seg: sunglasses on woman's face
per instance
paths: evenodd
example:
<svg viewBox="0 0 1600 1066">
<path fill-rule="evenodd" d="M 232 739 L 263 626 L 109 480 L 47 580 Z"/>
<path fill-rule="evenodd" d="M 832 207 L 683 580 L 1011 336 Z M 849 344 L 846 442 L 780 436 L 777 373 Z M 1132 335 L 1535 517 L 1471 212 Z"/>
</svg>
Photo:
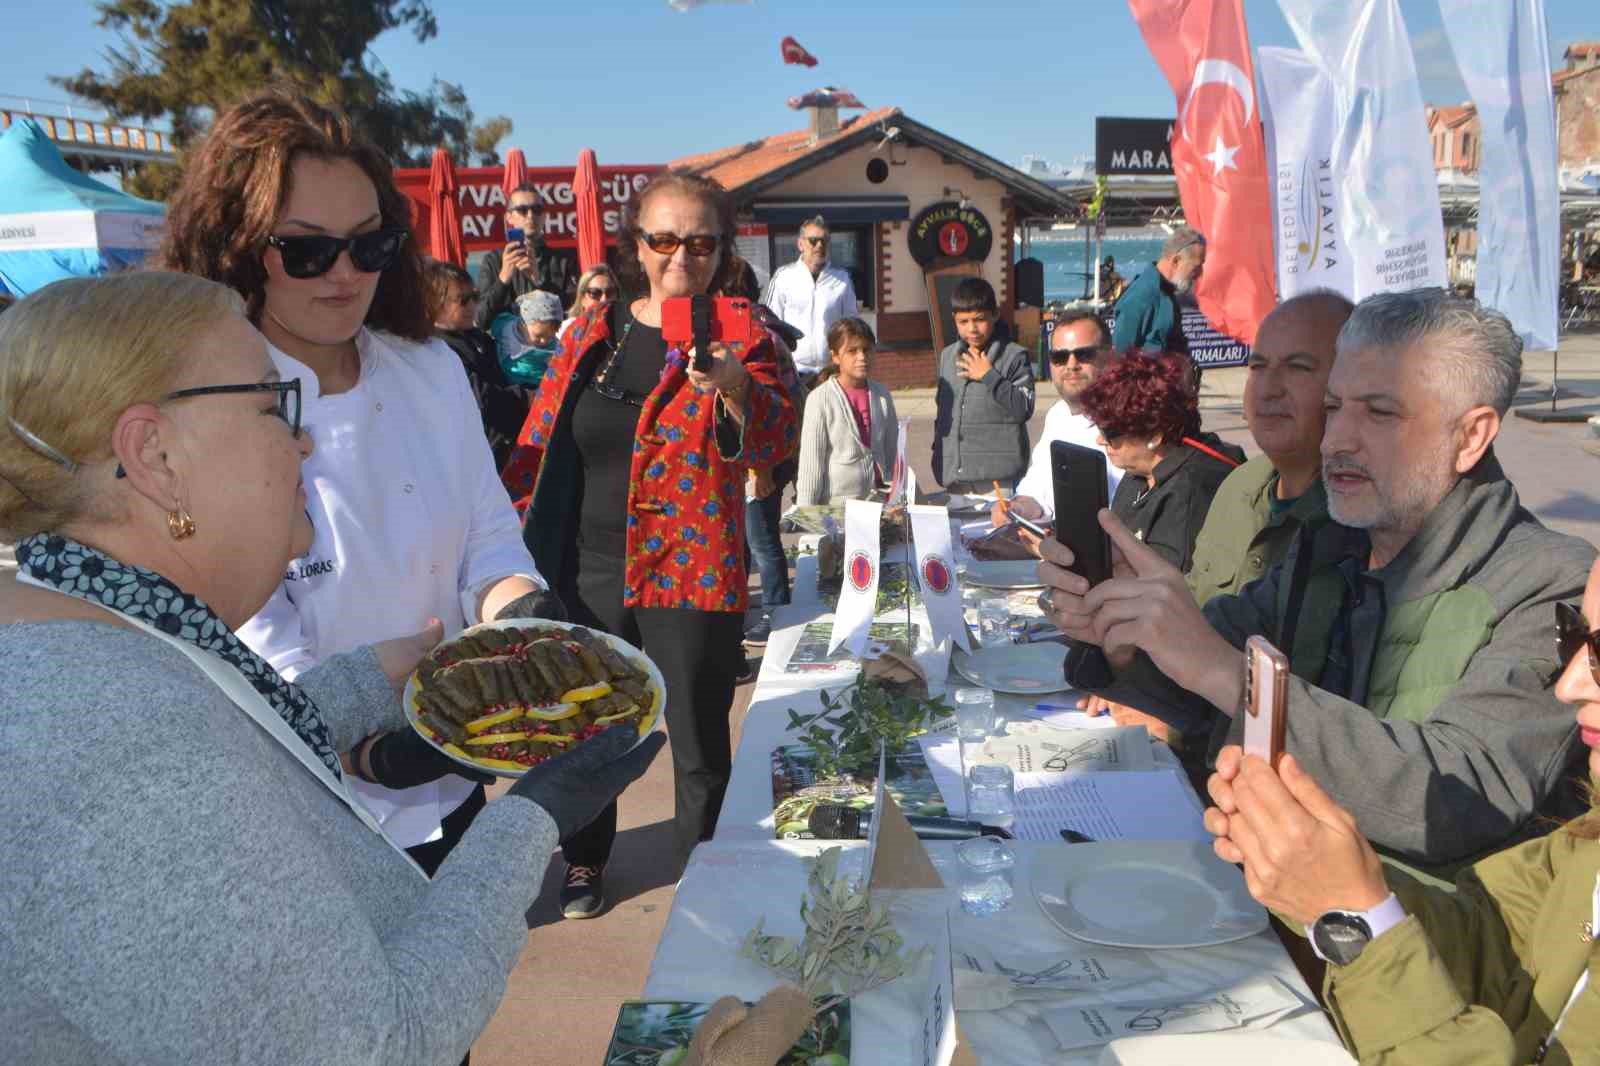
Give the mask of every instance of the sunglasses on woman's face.
<svg viewBox="0 0 1600 1066">
<path fill-rule="evenodd" d="M 321 276 L 333 268 L 340 254 L 348 248 L 353 265 L 363 273 L 377 273 L 386 270 L 396 261 L 408 235 L 407 230 L 401 227 L 385 227 L 378 230 L 348 237 L 337 237 L 321 235 L 270 236 L 267 244 L 280 250 L 284 272 L 292 278 L 303 279 Z"/>
<path fill-rule="evenodd" d="M 616 290 L 609 288 L 600 288 L 592 287 L 585 290 L 585 295 L 590 299 L 598 302 L 613 300 L 616 298 Z"/>
<path fill-rule="evenodd" d="M 650 249 L 658 254 L 668 256 L 674 254 L 680 246 L 685 247 L 689 254 L 696 257 L 706 257 L 715 253 L 720 244 L 720 236 L 712 234 L 700 234 L 683 237 L 668 232 L 648 233 L 640 231 L 639 236 Z"/>
<path fill-rule="evenodd" d="M 1567 603 L 1557 603 L 1555 607 L 1557 636 L 1557 653 L 1564 669 L 1580 651 L 1587 649 L 1588 663 L 1592 678 L 1600 685 L 1600 633 L 1591 631 L 1584 616 L 1578 609 Z"/>
</svg>

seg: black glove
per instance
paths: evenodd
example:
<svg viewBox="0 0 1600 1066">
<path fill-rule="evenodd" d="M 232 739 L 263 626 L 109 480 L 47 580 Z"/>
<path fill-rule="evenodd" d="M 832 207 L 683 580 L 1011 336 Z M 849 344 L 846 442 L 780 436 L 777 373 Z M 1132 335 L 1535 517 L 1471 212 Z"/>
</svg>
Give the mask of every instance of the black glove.
<svg viewBox="0 0 1600 1066">
<path fill-rule="evenodd" d="M 373 782 L 394 789 L 408 788 L 432 782 L 452 773 L 482 785 L 493 783 L 494 775 L 473 770 L 453 761 L 435 749 L 412 729 L 382 734 L 370 743 L 367 757 Z"/>
<path fill-rule="evenodd" d="M 595 819 L 629 784 L 641 776 L 668 739 L 661 731 L 650 734 L 636 749 L 628 750 L 637 738 L 636 726 L 620 723 L 569 751 L 531 768 L 510 787 L 509 795 L 527 798 L 545 810 L 556 824 L 560 839 L 565 840 Z"/>
<path fill-rule="evenodd" d="M 520 595 L 497 613 L 496 620 L 535 618 L 557 621 L 568 621 L 569 617 L 563 603 L 553 591 L 547 589 Z"/>
</svg>

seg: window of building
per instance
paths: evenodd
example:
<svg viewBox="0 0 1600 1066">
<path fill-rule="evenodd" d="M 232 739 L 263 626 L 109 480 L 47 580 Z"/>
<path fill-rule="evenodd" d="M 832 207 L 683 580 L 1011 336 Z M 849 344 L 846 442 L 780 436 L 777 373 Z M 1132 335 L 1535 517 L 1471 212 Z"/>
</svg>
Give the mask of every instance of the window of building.
<svg viewBox="0 0 1600 1066">
<path fill-rule="evenodd" d="M 868 308 L 877 309 L 875 257 L 874 252 L 875 224 L 841 225 L 830 230 L 829 263 L 845 270 L 850 274 L 858 304 Z M 772 270 L 776 270 L 799 258 L 797 243 L 800 227 L 772 225 L 769 230 Z"/>
<path fill-rule="evenodd" d="M 1462 138 L 1462 155 L 1464 164 L 1469 166 L 1473 163 L 1472 148 L 1472 138 L 1470 133 L 1463 133 Z"/>
</svg>

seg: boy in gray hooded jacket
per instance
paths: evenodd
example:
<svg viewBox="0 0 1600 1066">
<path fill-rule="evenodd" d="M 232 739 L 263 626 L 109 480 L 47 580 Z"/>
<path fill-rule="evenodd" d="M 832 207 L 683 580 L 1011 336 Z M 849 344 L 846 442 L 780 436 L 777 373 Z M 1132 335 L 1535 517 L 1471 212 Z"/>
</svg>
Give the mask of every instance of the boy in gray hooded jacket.
<svg viewBox="0 0 1600 1066">
<path fill-rule="evenodd" d="M 1033 371 L 1027 350 L 1017 344 L 994 339 L 998 303 L 992 286 L 976 276 L 959 282 L 952 299 L 955 324 L 960 340 L 944 349 L 939 358 L 933 467 L 935 477 L 949 491 L 987 493 L 996 480 L 1010 487 L 1026 469 L 1029 452 L 1027 425 L 1035 404 Z"/>
</svg>

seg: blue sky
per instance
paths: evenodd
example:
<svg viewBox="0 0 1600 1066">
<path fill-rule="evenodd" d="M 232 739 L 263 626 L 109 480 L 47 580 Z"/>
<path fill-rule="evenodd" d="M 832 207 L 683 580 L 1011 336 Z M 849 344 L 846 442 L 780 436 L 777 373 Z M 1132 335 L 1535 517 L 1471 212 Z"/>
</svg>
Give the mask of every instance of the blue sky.
<svg viewBox="0 0 1600 1066">
<path fill-rule="evenodd" d="M 1062 162 L 1092 152 L 1094 115 L 1165 116 L 1173 113 L 1173 99 L 1122 0 L 762 0 L 674 12 L 664 0 L 433 0 L 440 35 L 422 46 L 401 32 L 380 37 L 371 51 L 401 87 L 423 87 L 434 77 L 461 83 L 479 116 L 507 114 L 516 128 L 503 147 L 522 146 L 531 165 L 566 163 L 584 146 L 594 147 L 602 163 L 656 163 L 798 127 L 804 120 L 785 106 L 786 98 L 827 83 L 850 88 L 869 106 L 898 105 L 920 120 L 1014 165 L 1028 152 Z M 95 26 L 96 10 L 90 0 L 6 0 L 5 27 L 30 26 L 24 48 L 11 33 L 0 36 L 0 94 L 66 99 L 47 79 L 94 64 L 112 37 Z M 1466 97 L 1441 27 L 1437 0 L 1400 0 L 1415 47 L 1426 100 L 1456 104 Z M 1545 0 L 1555 65 L 1568 41 L 1600 38 L 1600 4 L 1593 0 Z M 1293 38 L 1274 0 L 1244 0 L 1254 45 L 1294 45 Z M 790 33 L 822 61 L 815 69 L 783 66 L 778 59 L 779 40 Z"/>
</svg>

